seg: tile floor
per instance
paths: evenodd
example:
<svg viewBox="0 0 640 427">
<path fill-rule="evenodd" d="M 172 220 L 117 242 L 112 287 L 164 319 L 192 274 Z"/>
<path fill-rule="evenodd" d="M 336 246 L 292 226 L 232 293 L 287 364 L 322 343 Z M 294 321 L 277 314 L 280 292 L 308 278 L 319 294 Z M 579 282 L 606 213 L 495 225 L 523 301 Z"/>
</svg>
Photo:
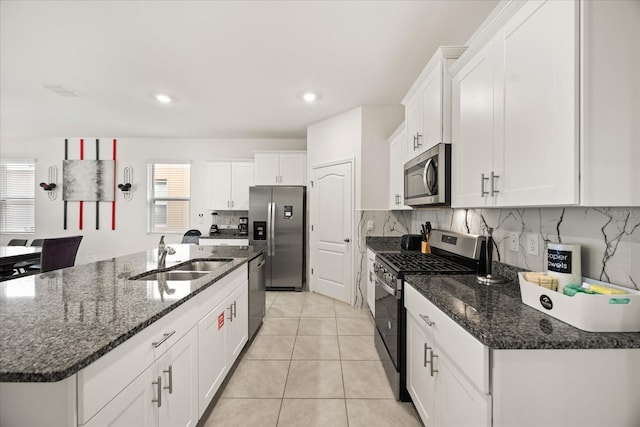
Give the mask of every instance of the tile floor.
<svg viewBox="0 0 640 427">
<path fill-rule="evenodd" d="M 360 310 L 315 293 L 303 292 L 267 292 L 267 312 L 263 326 L 251 345 L 242 355 L 237 367 L 204 425 L 206 427 L 246 426 L 257 427 L 314 426 L 331 427 L 387 427 L 422 426 L 411 403 L 400 403 L 394 399 L 375 348 L 373 339 L 374 325 L 368 310 Z"/>
</svg>

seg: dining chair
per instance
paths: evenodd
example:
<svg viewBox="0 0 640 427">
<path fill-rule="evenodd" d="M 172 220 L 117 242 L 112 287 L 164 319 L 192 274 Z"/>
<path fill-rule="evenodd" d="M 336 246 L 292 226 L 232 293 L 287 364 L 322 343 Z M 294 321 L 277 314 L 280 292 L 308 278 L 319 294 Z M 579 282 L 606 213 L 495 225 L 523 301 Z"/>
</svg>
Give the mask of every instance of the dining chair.
<svg viewBox="0 0 640 427">
<path fill-rule="evenodd" d="M 27 239 L 12 239 L 8 242 L 8 246 L 26 246 L 27 242 Z"/>
<path fill-rule="evenodd" d="M 39 262 L 29 261 L 21 261 L 13 265 L 14 271 L 19 274 L 23 273 L 31 267 L 37 264 L 38 266 L 33 268 L 33 270 L 39 270 Z M 44 239 L 34 239 L 29 246 L 32 247 L 42 247 Z"/>
<path fill-rule="evenodd" d="M 69 237 L 44 239 L 42 246 L 40 262 L 28 267 L 28 270 L 36 270 L 42 273 L 50 271 L 74 266 L 77 253 L 83 236 L 73 236 Z"/>
<path fill-rule="evenodd" d="M 184 235 L 181 243 L 195 244 L 199 244 L 199 236 L 201 236 L 201 232 L 199 230 L 195 229 L 189 229 Z"/>
<path fill-rule="evenodd" d="M 33 247 L 42 247 L 44 240 L 45 239 L 35 239 L 31 242 L 30 246 Z"/>
</svg>

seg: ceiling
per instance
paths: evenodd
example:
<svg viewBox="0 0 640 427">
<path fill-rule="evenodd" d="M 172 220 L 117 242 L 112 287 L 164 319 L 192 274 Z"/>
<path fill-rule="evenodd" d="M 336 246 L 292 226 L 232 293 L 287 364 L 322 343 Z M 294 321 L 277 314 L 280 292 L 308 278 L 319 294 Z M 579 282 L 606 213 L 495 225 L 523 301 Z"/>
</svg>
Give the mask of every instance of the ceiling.
<svg viewBox="0 0 640 427">
<path fill-rule="evenodd" d="M 463 45 L 498 2 L 493 0 L 418 1 L 24 1 L 0 1 L 0 137 L 75 137 L 292 138 L 306 138 L 306 126 L 361 105 L 398 105 L 438 45 Z M 63 96 L 43 87 L 47 85 L 64 86 L 78 96 Z M 320 95 L 316 103 L 307 105 L 300 96 L 311 89 Z M 153 96 L 158 93 L 169 94 L 175 101 L 167 105 L 158 103 Z"/>
</svg>

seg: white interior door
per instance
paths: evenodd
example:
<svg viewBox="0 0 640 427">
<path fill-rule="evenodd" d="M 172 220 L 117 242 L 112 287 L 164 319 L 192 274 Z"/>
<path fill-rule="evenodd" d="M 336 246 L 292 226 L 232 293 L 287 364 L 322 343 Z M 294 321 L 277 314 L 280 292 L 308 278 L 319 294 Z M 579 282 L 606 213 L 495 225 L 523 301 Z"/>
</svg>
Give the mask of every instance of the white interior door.
<svg viewBox="0 0 640 427">
<path fill-rule="evenodd" d="M 352 174 L 352 164 L 349 162 L 328 166 L 313 168 L 313 186 L 311 192 L 311 220 L 312 224 L 311 239 L 312 263 L 311 290 L 345 302 L 350 304 L 352 293 L 352 266 L 353 244 L 352 227 L 353 205 Z"/>
</svg>

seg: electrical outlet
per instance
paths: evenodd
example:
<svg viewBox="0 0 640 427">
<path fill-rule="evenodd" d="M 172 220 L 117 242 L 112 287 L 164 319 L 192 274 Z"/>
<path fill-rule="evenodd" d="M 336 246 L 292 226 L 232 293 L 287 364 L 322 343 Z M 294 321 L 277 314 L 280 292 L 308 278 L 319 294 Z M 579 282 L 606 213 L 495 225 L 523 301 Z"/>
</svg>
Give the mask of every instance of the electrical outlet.
<svg viewBox="0 0 640 427">
<path fill-rule="evenodd" d="M 508 241 L 509 245 L 509 249 L 514 252 L 519 252 L 519 233 L 517 232 L 510 232 L 509 235 Z"/>
<path fill-rule="evenodd" d="M 535 234 L 530 233 L 532 234 L 527 234 L 527 239 L 526 244 L 527 250 L 527 254 L 537 256 L 539 255 L 539 241 L 538 236 L 539 235 Z"/>
<path fill-rule="evenodd" d="M 367 230 L 369 231 L 374 229 L 374 221 L 372 220 L 368 220 L 367 223 Z"/>
</svg>

